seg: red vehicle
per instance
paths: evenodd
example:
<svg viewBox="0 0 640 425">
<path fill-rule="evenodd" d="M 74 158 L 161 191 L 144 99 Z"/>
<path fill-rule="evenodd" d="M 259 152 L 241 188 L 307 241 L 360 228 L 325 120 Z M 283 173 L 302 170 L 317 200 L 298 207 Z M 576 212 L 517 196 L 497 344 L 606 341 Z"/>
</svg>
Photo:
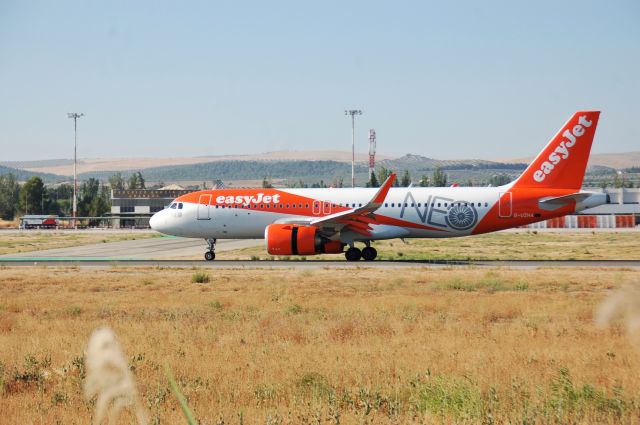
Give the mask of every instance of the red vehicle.
<svg viewBox="0 0 640 425">
<path fill-rule="evenodd" d="M 24 215 L 21 219 L 20 228 L 24 229 L 45 228 L 54 228 L 58 226 L 58 216 L 54 215 Z"/>
</svg>

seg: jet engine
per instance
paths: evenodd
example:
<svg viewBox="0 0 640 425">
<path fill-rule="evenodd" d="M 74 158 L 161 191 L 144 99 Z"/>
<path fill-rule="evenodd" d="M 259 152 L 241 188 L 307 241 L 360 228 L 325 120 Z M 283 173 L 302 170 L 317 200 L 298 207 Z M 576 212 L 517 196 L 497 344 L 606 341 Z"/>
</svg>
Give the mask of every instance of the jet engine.
<svg viewBox="0 0 640 425">
<path fill-rule="evenodd" d="M 265 228 L 265 239 L 268 253 L 272 255 L 313 255 L 323 253 L 343 253 L 343 244 L 339 241 L 331 241 L 323 238 L 318 234 L 316 226 L 304 226 L 288 224 L 271 224 Z"/>
</svg>

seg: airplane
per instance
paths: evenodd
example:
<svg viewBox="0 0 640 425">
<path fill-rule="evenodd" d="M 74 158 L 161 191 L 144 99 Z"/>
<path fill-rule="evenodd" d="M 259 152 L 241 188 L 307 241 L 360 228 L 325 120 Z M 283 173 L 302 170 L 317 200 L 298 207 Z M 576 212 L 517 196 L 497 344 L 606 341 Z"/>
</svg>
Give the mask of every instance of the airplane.
<svg viewBox="0 0 640 425">
<path fill-rule="evenodd" d="M 391 174 L 379 188 L 216 189 L 192 192 L 178 197 L 166 208 L 150 217 L 150 226 L 160 233 L 190 238 L 204 238 L 208 244 L 205 260 L 214 260 L 216 239 L 264 239 L 268 254 L 288 256 L 343 253 L 348 261 L 372 261 L 378 255 L 372 241 L 399 238 L 443 238 L 476 235 L 525 225 L 577 212 L 610 202 L 607 194 L 582 191 L 581 188 L 600 113 L 596 111 L 579 111 L 572 116 L 520 176 L 513 182 L 496 187 L 391 187 L 397 175 Z M 355 246 L 357 242 L 365 245 L 362 249 Z"/>
</svg>

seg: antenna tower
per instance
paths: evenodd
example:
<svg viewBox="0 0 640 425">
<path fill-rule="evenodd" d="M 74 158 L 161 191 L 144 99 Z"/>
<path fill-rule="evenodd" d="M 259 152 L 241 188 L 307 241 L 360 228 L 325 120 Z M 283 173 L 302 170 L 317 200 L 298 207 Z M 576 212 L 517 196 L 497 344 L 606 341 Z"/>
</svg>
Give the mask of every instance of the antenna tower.
<svg viewBox="0 0 640 425">
<path fill-rule="evenodd" d="M 374 129 L 369 130 L 369 177 L 371 180 L 371 176 L 375 173 L 374 167 L 375 169 L 375 164 L 376 142 L 376 133 Z"/>
</svg>

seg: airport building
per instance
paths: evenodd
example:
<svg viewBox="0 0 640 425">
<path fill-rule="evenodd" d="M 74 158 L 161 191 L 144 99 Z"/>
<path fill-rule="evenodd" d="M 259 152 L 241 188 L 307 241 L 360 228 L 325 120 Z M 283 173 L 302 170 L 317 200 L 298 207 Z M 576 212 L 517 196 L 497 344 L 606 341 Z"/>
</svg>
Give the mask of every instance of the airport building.
<svg viewBox="0 0 640 425">
<path fill-rule="evenodd" d="M 170 204 L 172 200 L 184 194 L 191 192 L 191 190 L 177 189 L 162 189 L 158 190 L 150 189 L 135 189 L 131 190 L 112 190 L 112 204 L 111 210 L 112 224 L 114 228 L 128 227 L 143 228 L 149 228 L 149 218 L 155 213 L 163 209 Z"/>
<path fill-rule="evenodd" d="M 531 224 L 525 227 L 537 229 L 542 228 L 631 228 L 640 225 L 640 189 L 634 188 L 588 188 L 583 188 L 583 190 L 591 192 L 603 192 L 609 195 L 610 203 L 593 208 L 587 209 L 575 215 L 569 215 L 536 223 Z"/>
</svg>

